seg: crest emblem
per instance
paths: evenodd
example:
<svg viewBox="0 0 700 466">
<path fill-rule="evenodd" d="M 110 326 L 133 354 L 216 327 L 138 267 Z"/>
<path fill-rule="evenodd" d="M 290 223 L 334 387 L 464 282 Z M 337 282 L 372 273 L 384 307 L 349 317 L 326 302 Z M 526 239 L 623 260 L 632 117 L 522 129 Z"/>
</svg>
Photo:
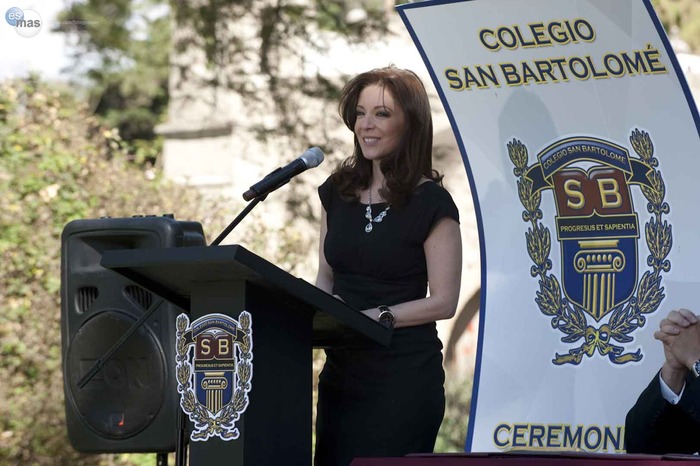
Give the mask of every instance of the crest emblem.
<svg viewBox="0 0 700 466">
<path fill-rule="evenodd" d="M 543 314 L 551 318 L 551 326 L 565 334 L 560 340 L 567 343 L 582 342 L 566 354 L 555 354 L 553 364 L 580 364 L 584 356 L 590 357 L 597 352 L 608 357 L 613 363 L 620 364 L 642 360 L 641 350 L 625 353 L 624 344 L 632 341 L 631 333 L 645 324 L 647 315 L 654 312 L 663 300 L 662 273 L 670 270 L 671 264 L 667 259 L 672 243 L 672 227 L 664 217 L 671 209 L 665 200 L 665 185 L 654 154 L 653 142 L 646 132 L 635 129 L 630 136 L 630 143 L 638 157 L 631 157 L 627 149 L 611 142 L 591 137 L 571 137 L 555 142 L 537 154 L 538 163 L 529 166 L 527 146 L 515 139 L 507 144 L 509 157 L 514 166 L 520 200 L 525 210 L 521 218 L 531 225 L 525 234 L 528 253 L 533 262 L 530 272 L 531 276 L 538 279 L 539 288 L 534 299 Z M 546 189 L 554 193 L 556 239 L 559 243 L 560 281 L 552 272 L 552 234 L 542 222 L 541 195 Z M 633 200 L 632 188 L 639 186 L 647 202 L 646 209 L 650 216 L 642 230 Z M 648 253 L 645 262 L 650 268 L 639 275 L 639 240 L 643 235 Z"/>
<path fill-rule="evenodd" d="M 181 407 L 195 425 L 190 437 L 194 441 L 204 441 L 216 436 L 224 440 L 232 440 L 238 438 L 240 434 L 235 424 L 248 406 L 253 368 L 252 361 L 252 330 L 251 315 L 246 311 L 242 311 L 237 321 L 226 315 L 217 313 L 204 316 L 194 321 L 191 325 L 187 314 L 180 314 L 177 319 L 176 349 L 177 353 L 177 378 Z M 190 361 L 190 351 L 194 355 Z"/>
</svg>

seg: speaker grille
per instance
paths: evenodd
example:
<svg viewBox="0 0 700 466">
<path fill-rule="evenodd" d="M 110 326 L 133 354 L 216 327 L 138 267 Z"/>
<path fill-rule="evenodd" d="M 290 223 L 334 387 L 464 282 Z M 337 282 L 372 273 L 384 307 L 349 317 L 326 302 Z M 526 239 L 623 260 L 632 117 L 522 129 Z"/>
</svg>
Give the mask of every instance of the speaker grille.
<svg viewBox="0 0 700 466">
<path fill-rule="evenodd" d="M 156 336 L 147 326 L 127 340 L 112 357 L 105 361 L 103 368 L 83 387 L 78 387 L 78 382 L 88 369 L 111 348 L 136 321 L 134 317 L 117 310 L 109 310 L 95 313 L 77 332 L 67 352 L 65 365 L 68 399 L 82 421 L 97 435 L 116 441 L 129 439 L 142 432 L 151 424 L 162 408 L 167 397 L 167 362 L 165 353 Z"/>
<path fill-rule="evenodd" d="M 92 305 L 96 300 L 99 294 L 98 288 L 94 286 L 85 286 L 87 287 L 82 287 L 77 290 L 76 299 L 76 304 L 79 312 L 83 313 L 87 311 Z"/>
<path fill-rule="evenodd" d="M 150 292 L 136 285 L 129 285 L 124 288 L 125 295 L 134 303 L 146 310 L 150 307 L 153 301 L 153 297 Z"/>
</svg>

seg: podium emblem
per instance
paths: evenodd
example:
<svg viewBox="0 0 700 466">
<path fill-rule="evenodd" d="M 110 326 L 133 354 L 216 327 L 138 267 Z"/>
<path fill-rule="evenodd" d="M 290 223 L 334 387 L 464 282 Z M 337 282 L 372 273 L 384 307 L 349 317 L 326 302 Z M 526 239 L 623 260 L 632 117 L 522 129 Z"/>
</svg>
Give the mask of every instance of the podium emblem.
<svg viewBox="0 0 700 466">
<path fill-rule="evenodd" d="M 641 349 L 627 353 L 623 345 L 633 340 L 631 335 L 636 329 L 645 325 L 646 317 L 657 310 L 665 295 L 661 285 L 662 274 L 670 270 L 671 264 L 667 258 L 672 244 L 672 229 L 665 217 L 671 210 L 665 199 L 665 186 L 649 133 L 635 129 L 630 136 L 630 143 L 638 157 L 632 157 L 626 148 L 614 143 L 593 137 L 572 137 L 556 141 L 538 154 L 536 164 L 528 165 L 528 149 L 522 142 L 515 139 L 507 144 L 509 158 L 514 166 L 519 198 L 524 209 L 522 219 L 530 225 L 525 234 L 527 251 L 533 263 L 529 274 L 538 280 L 539 287 L 534 300 L 543 314 L 551 318 L 551 326 L 565 334 L 560 340 L 565 343 L 581 343 L 566 354 L 554 354 L 553 365 L 580 364 L 585 356 L 591 357 L 596 353 L 606 356 L 616 365 L 642 360 Z M 552 190 L 556 212 L 552 212 L 559 250 L 560 280 L 552 272 L 552 234 L 543 221 L 545 217 L 541 206 L 542 192 Z M 649 218 L 641 231 L 633 200 L 633 187 L 639 187 L 646 201 L 645 206 Z M 650 267 L 640 275 L 639 242 L 644 236 L 645 263 Z"/>
<path fill-rule="evenodd" d="M 203 316 L 191 323 L 187 314 L 180 314 L 177 319 L 176 349 L 177 353 L 177 377 L 181 408 L 195 425 L 190 437 L 192 441 L 205 441 L 212 437 L 218 437 L 223 440 L 232 440 L 238 438 L 240 434 L 236 424 L 247 407 L 249 402 L 248 394 L 250 390 L 253 370 L 252 335 L 251 315 L 246 311 L 242 311 L 237 321 L 226 315 L 217 313 Z"/>
</svg>

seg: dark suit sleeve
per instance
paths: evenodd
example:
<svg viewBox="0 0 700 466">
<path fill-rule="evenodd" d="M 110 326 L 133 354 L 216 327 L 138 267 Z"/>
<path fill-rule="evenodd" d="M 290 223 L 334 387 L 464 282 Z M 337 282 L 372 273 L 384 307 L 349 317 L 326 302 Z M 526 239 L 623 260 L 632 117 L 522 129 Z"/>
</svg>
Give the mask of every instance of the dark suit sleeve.
<svg viewBox="0 0 700 466">
<path fill-rule="evenodd" d="M 664 454 L 691 454 L 700 450 L 700 382 L 691 379 L 687 379 L 684 393 L 678 405 L 672 405 L 662 397 L 659 376 L 658 372 L 627 414 L 625 424 L 625 445 L 627 453 Z"/>
</svg>

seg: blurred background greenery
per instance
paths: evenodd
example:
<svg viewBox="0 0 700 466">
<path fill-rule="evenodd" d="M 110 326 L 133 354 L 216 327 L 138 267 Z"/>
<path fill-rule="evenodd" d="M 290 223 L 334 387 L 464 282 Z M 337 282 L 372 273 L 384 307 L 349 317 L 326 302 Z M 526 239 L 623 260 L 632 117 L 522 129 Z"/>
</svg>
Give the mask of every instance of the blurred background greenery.
<svg viewBox="0 0 700 466">
<path fill-rule="evenodd" d="M 60 310 L 60 233 L 71 219 L 177 212 L 177 218 L 201 221 L 205 232 L 220 232 L 230 219 L 225 199 L 205 198 L 192 188 L 174 184 L 163 177 L 159 158 L 164 144 L 154 128 L 165 120 L 169 102 L 170 58 L 173 47 L 186 47 L 194 43 L 205 50 L 210 67 L 226 64 L 236 52 L 230 43 L 221 44 L 216 30 L 223 21 L 235 25 L 254 0 L 87 0 L 68 3 L 59 18 L 85 22 L 79 29 L 60 22 L 58 30 L 71 38 L 71 50 L 75 59 L 70 81 L 48 82 L 36 74 L 8 79 L 0 84 L 0 273 L 0 464 L 45 465 L 155 465 L 154 455 L 120 454 L 80 455 L 70 447 L 66 436 L 61 365 Z M 269 8 L 260 8 L 257 26 L 267 47 L 258 51 L 257 62 L 284 100 L 283 78 L 269 61 L 273 50 L 285 54 L 288 37 L 309 35 L 308 24 L 334 32 L 351 43 L 379 40 L 387 33 L 386 14 L 394 3 L 380 0 L 353 3 L 337 0 L 269 2 Z M 444 452 L 463 450 L 472 385 L 468 374 L 458 373 L 447 381 L 448 405 L 436 450 Z M 695 54 L 700 50 L 700 3 L 696 0 L 653 0 L 665 28 L 685 41 Z M 319 77 L 305 92 L 334 102 L 339 88 Z M 172 24 L 188 24 L 196 34 L 180 41 L 172 41 Z M 265 241 L 265 225 L 244 231 L 241 242 Z M 361 5 L 365 15 L 363 21 L 349 21 L 350 7 Z M 284 129 L 290 133 L 306 131 L 291 124 Z M 294 250 L 292 237 L 287 254 L 304 254 Z M 280 104 L 279 112 L 290 111 Z M 285 28 L 271 27 L 282 22 Z"/>
</svg>

